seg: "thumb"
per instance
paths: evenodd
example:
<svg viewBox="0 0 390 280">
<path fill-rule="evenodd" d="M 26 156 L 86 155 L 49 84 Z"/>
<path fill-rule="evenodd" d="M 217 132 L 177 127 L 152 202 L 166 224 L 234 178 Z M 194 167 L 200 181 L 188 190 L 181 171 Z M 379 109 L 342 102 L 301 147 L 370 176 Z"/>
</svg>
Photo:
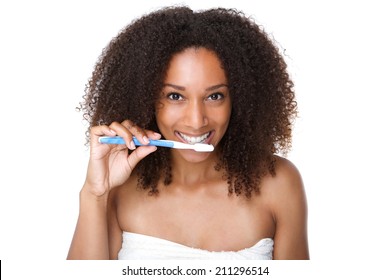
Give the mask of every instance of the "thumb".
<svg viewBox="0 0 390 280">
<path fill-rule="evenodd" d="M 157 147 L 155 146 L 140 146 L 134 150 L 128 157 L 128 162 L 131 169 L 132 170 L 134 170 L 135 167 L 139 162 L 140 161 L 148 155 L 157 150 Z"/>
</svg>

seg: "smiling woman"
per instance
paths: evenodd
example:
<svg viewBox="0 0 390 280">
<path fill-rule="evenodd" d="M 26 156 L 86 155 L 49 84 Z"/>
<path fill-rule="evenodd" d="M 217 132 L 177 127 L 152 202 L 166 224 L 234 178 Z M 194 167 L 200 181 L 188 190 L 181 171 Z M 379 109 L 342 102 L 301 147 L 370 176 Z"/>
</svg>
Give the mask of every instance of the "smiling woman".
<svg viewBox="0 0 390 280">
<path fill-rule="evenodd" d="M 162 135 L 168 139 L 173 139 L 192 144 L 203 142 L 201 143 L 211 144 L 216 147 L 223 137 L 227 129 L 229 122 L 231 110 L 231 102 L 227 83 L 227 79 L 220 61 L 215 53 L 204 48 L 197 48 L 193 47 L 185 50 L 174 56 L 171 61 L 167 72 L 161 97 L 156 107 L 156 117 L 157 125 Z M 209 157 L 215 157 L 217 154 L 199 153 L 180 150 L 171 152 L 179 154 L 187 161 L 195 162 L 204 160 Z"/>
<path fill-rule="evenodd" d="M 95 68 L 81 106 L 90 125 L 88 136 L 90 156 L 86 180 L 80 194 L 80 212 L 68 258 L 73 259 L 285 259 L 308 259 L 306 220 L 306 202 L 303 184 L 298 171 L 290 161 L 274 155 L 279 152 L 287 152 L 290 147 L 292 123 L 296 113 L 293 85 L 287 73 L 286 65 L 274 44 L 255 23 L 236 10 L 217 9 L 195 12 L 185 6 L 162 9 L 142 17 L 125 28 L 105 49 Z M 215 149 L 211 152 L 158 148 L 146 144 L 162 138 L 192 145 L 198 143 L 214 145 Z M 99 142 L 101 136 L 121 136 L 125 144 L 112 145 Z M 146 146 L 135 147 L 133 137 Z"/>
</svg>

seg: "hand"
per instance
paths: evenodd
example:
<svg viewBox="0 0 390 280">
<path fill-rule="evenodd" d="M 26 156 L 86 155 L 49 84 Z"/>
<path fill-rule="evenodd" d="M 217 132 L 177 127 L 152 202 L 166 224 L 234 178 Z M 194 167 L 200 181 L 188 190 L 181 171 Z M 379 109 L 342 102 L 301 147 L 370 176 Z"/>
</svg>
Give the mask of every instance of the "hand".
<svg viewBox="0 0 390 280">
<path fill-rule="evenodd" d="M 153 146 L 140 146 L 136 148 L 132 139 L 134 135 L 142 144 L 148 144 L 149 138 L 156 140 L 161 138 L 161 135 L 149 130 L 144 130 L 135 125 L 130 120 L 126 120 L 121 123 L 115 122 L 108 126 L 104 125 L 92 127 L 90 133 L 90 157 L 89 161 L 86 181 L 84 187 L 88 189 L 93 194 L 97 196 L 101 196 L 107 193 L 111 189 L 124 183 L 130 176 L 138 162 L 151 153 L 156 151 L 157 147 Z M 102 144 L 97 140 L 102 136 L 115 136 L 117 135 L 124 138 L 126 145 L 120 145 Z M 129 156 L 128 149 L 133 150 Z"/>
</svg>

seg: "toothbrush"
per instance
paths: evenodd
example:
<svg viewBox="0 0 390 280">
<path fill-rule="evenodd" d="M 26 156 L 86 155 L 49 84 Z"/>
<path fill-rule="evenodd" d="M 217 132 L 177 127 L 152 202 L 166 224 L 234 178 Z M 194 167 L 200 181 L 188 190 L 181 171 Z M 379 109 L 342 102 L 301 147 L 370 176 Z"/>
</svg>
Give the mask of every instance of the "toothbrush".
<svg viewBox="0 0 390 280">
<path fill-rule="evenodd" d="M 149 139 L 149 146 L 156 146 L 172 148 L 179 149 L 190 149 L 194 150 L 198 152 L 210 152 L 214 150 L 214 146 L 212 145 L 200 143 L 190 144 L 175 141 L 169 140 L 155 140 Z M 99 137 L 99 143 L 108 144 L 125 144 L 125 142 L 123 138 L 119 136 L 110 137 L 106 136 L 102 136 L 104 137 Z M 134 137 L 133 137 L 133 141 L 136 146 L 141 146 L 146 145 L 141 143 Z"/>
</svg>

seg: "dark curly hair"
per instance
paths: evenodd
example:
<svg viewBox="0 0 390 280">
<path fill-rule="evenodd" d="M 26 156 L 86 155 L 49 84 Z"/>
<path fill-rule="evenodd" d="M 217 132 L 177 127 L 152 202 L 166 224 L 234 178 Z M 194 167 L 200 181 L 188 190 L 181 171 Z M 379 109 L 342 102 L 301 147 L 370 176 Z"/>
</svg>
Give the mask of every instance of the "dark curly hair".
<svg viewBox="0 0 390 280">
<path fill-rule="evenodd" d="M 287 65 L 273 41 L 254 21 L 237 10 L 220 8 L 195 12 L 186 7 L 168 7 L 153 12 L 134 21 L 120 32 L 103 51 L 86 88 L 81 108 L 84 112 L 84 117 L 92 126 L 130 119 L 140 127 L 159 132 L 155 117 L 155 105 L 161 92 L 168 65 L 172 56 L 190 47 L 203 47 L 215 52 L 219 58 L 226 73 L 232 102 L 232 114 L 227 131 L 219 145 L 220 161 L 216 166 L 216 170 L 223 170 L 229 186 L 228 194 L 243 194 L 249 198 L 254 193 L 259 193 L 260 180 L 267 174 L 275 175 L 275 160 L 274 153 L 287 153 L 291 146 L 291 137 L 292 125 L 297 113 L 293 84 L 287 72 Z M 160 149 L 137 164 L 138 185 L 152 194 L 158 194 L 157 184 L 162 177 L 166 186 L 172 181 L 169 149 Z"/>
</svg>

